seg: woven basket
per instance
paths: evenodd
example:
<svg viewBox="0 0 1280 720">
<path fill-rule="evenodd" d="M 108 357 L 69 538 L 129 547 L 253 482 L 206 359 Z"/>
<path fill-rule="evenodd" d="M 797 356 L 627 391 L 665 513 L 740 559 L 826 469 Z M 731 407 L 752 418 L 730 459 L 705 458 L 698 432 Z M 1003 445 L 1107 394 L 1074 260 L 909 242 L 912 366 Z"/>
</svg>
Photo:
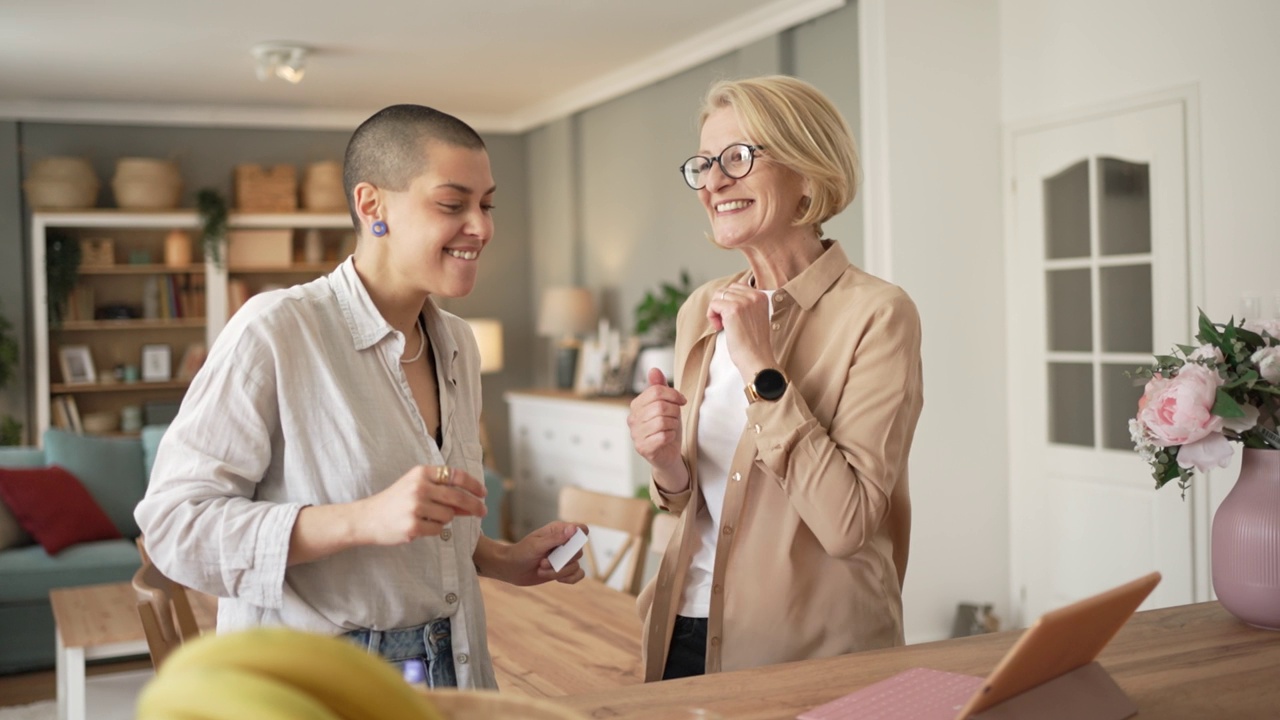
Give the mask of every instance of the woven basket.
<svg viewBox="0 0 1280 720">
<path fill-rule="evenodd" d="M 278 165 L 268 168 L 252 164 L 236 165 L 234 173 L 235 205 L 238 210 L 248 212 L 289 212 L 297 209 L 298 193 L 296 170 L 293 165 Z"/>
<path fill-rule="evenodd" d="M 424 692 L 429 700 L 447 720 L 586 720 L 585 716 L 547 700 L 490 691 L 430 690 Z"/>
</svg>

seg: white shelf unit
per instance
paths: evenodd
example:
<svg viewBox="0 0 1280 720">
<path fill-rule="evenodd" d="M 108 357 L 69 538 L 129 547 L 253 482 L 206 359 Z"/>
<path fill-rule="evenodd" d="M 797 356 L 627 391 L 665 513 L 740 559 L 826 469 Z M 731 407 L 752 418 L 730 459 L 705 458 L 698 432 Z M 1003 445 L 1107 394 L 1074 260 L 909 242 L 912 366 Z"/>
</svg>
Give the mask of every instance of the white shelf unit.
<svg viewBox="0 0 1280 720">
<path fill-rule="evenodd" d="M 61 394 L 139 393 L 150 390 L 180 393 L 185 386 L 173 383 L 140 383 L 114 388 L 94 386 L 51 385 L 50 325 L 46 268 L 46 241 L 49 230 L 64 230 L 74 234 L 113 231 L 162 233 L 177 229 L 191 233 L 195 250 L 199 249 L 200 218 L 195 210 L 182 210 L 146 212 L 114 210 L 33 212 L 31 226 L 31 274 L 34 358 L 34 439 L 39 444 L 51 418 L 51 389 Z M 205 280 L 205 317 L 163 321 L 125 321 L 109 327 L 90 321 L 69 322 L 57 331 L 64 333 L 110 333 L 187 331 L 203 326 L 206 345 L 210 346 L 227 322 L 228 278 L 243 271 L 205 261 L 193 266 L 198 274 L 202 269 Z M 271 229 L 349 231 L 353 228 L 347 213 L 232 213 L 228 217 L 228 229 Z M 113 269 L 83 269 L 85 276 L 135 275 L 180 273 L 182 271 L 154 263 L 145 267 L 131 268 L 122 264 Z M 336 262 L 314 264 L 300 264 L 268 270 L 301 282 L 329 271 Z M 265 270 L 245 268 L 244 273 L 261 273 Z M 224 245 L 219 256 L 225 260 L 228 251 Z M 175 355 L 173 361 L 175 373 L 179 357 Z"/>
</svg>

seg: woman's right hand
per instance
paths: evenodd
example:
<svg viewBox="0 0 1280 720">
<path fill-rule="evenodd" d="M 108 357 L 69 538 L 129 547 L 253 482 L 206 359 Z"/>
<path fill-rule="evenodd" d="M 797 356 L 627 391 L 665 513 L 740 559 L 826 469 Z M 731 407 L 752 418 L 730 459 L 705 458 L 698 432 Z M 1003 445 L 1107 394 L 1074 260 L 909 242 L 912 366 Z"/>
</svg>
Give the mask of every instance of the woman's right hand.
<svg viewBox="0 0 1280 720">
<path fill-rule="evenodd" d="M 681 407 L 687 403 L 685 396 L 673 388 L 669 387 L 661 370 L 652 367 L 648 373 L 649 386 L 632 401 L 627 421 L 636 452 L 653 466 L 655 479 L 662 490 L 669 493 L 679 493 L 687 489 L 689 482 L 688 473 L 681 456 L 682 423 L 681 418 Z"/>
<path fill-rule="evenodd" d="M 455 516 L 483 517 L 487 511 L 484 501 L 487 491 L 482 483 L 461 469 L 420 465 L 411 469 L 387 489 L 357 502 L 360 511 L 361 523 L 369 544 L 386 546 L 403 544 L 420 537 L 438 535 Z"/>
</svg>

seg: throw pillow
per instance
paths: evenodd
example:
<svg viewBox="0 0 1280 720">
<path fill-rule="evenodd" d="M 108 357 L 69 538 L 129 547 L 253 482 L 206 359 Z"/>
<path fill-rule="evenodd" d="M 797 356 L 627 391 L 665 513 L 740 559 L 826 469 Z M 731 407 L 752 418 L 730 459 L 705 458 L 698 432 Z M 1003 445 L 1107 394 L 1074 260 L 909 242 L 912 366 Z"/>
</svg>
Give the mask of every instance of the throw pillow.
<svg viewBox="0 0 1280 720">
<path fill-rule="evenodd" d="M 22 528 L 12 513 L 4 503 L 0 501 L 0 550 L 32 544 L 33 540 Z"/>
<path fill-rule="evenodd" d="M 118 539 L 122 536 L 102 509 L 76 477 L 62 467 L 51 466 L 38 469 L 0 469 L 0 498 L 11 510 L 21 526 L 42 545 L 48 554 L 53 555 L 74 544 L 101 540 Z"/>
<path fill-rule="evenodd" d="M 104 438 L 77 434 L 51 428 L 45 431 L 44 444 L 47 464 L 64 467 L 81 482 L 123 535 L 131 539 L 140 533 L 132 512 L 147 490 L 142 444 L 136 439 Z"/>
</svg>

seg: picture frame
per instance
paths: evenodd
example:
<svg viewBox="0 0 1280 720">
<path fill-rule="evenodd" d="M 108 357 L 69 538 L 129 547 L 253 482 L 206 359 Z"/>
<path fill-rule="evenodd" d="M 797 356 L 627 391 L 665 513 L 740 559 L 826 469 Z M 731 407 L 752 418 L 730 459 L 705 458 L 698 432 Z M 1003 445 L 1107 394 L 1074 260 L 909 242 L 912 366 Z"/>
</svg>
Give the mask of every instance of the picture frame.
<svg viewBox="0 0 1280 720">
<path fill-rule="evenodd" d="M 574 393 L 579 396 L 592 397 L 599 394 L 604 378 L 606 354 L 607 350 L 596 338 L 590 338 L 584 341 L 579 353 L 578 364 L 574 386 Z"/>
<path fill-rule="evenodd" d="M 89 345 L 64 345 L 59 350 L 59 360 L 64 384 L 70 385 L 93 384 L 97 382 L 96 370 Z"/>
<path fill-rule="evenodd" d="M 141 379 L 145 382 L 166 382 L 172 379 L 172 352 L 170 346 L 163 344 L 149 344 L 142 347 L 141 370 Z"/>
</svg>

